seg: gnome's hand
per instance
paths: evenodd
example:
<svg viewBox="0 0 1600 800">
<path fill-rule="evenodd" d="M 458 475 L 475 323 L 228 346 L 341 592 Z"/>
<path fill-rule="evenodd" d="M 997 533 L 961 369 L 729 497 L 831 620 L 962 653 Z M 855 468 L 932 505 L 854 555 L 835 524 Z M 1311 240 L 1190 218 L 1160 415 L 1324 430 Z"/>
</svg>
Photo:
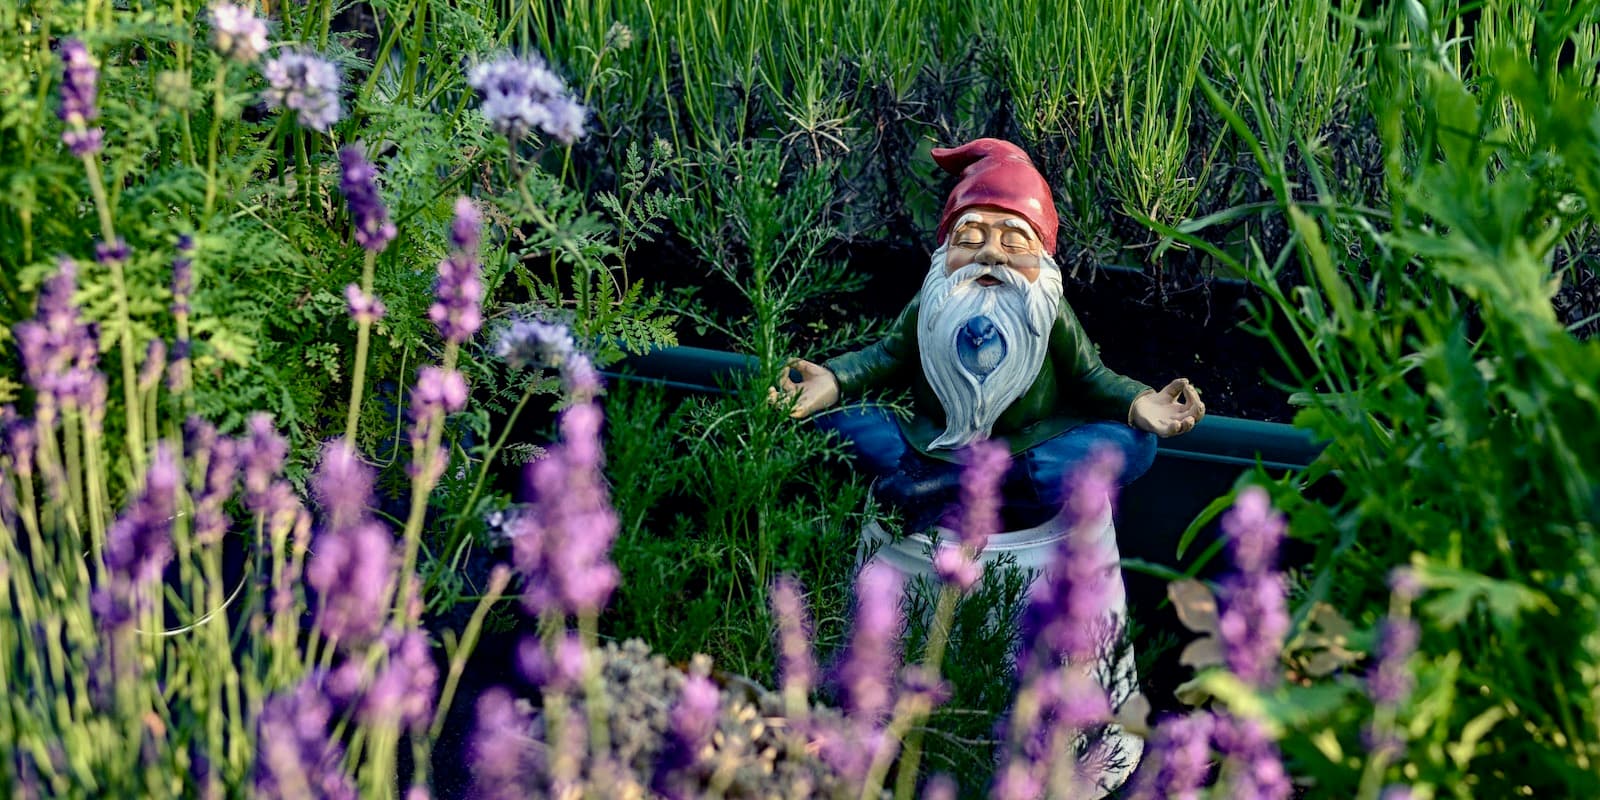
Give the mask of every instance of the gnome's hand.
<svg viewBox="0 0 1600 800">
<path fill-rule="evenodd" d="M 839 384 L 831 371 L 824 367 L 802 359 L 791 359 L 778 378 L 778 387 L 769 389 L 769 403 L 779 407 L 792 402 L 791 417 L 800 419 L 831 406 L 838 401 L 840 392 Z M 798 383 L 790 377 L 791 371 L 797 372 L 802 377 Z"/>
<path fill-rule="evenodd" d="M 1175 379 L 1159 391 L 1148 391 L 1134 399 L 1129 412 L 1129 424 L 1136 428 L 1165 437 L 1175 436 L 1191 430 L 1205 416 L 1205 407 L 1197 391 L 1187 379 Z"/>
</svg>

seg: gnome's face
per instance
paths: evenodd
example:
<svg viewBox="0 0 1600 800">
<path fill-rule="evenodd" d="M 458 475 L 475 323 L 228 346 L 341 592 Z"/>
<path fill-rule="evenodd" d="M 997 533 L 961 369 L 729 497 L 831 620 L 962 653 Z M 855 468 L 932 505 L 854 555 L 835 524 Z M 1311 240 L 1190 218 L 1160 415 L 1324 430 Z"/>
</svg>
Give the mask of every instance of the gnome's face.
<svg viewBox="0 0 1600 800">
<path fill-rule="evenodd" d="M 924 373 L 946 413 L 947 430 L 930 445 L 935 448 L 957 448 L 988 437 L 999 415 L 1031 386 L 1047 356 L 1048 338 L 1063 291 L 1062 275 L 1025 219 L 1002 210 L 978 209 L 964 212 L 952 227 L 948 242 L 935 253 L 922 290 L 918 324 L 919 349 Z"/>
</svg>

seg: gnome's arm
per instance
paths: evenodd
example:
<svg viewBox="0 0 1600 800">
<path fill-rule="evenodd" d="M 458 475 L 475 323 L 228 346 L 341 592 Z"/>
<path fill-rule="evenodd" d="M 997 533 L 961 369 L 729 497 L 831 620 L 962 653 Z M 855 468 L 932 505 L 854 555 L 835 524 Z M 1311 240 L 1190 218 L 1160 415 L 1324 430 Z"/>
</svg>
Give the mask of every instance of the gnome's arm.
<svg viewBox="0 0 1600 800">
<path fill-rule="evenodd" d="M 1153 390 L 1148 385 L 1115 372 L 1103 364 L 1096 348 L 1084 332 L 1070 305 L 1063 301 L 1060 305 L 1060 316 L 1051 331 L 1050 351 L 1054 354 L 1065 354 L 1068 368 L 1057 371 L 1061 396 L 1068 398 L 1084 412 L 1108 419 L 1127 422 L 1133 400 L 1142 393 Z"/>
<path fill-rule="evenodd" d="M 918 315 L 919 299 L 913 299 L 897 318 L 884 338 L 868 347 L 829 360 L 824 364 L 834 375 L 839 385 L 841 399 L 856 397 L 866 391 L 889 388 L 904 388 L 910 386 L 914 370 L 921 369 L 917 347 L 916 324 Z"/>
</svg>

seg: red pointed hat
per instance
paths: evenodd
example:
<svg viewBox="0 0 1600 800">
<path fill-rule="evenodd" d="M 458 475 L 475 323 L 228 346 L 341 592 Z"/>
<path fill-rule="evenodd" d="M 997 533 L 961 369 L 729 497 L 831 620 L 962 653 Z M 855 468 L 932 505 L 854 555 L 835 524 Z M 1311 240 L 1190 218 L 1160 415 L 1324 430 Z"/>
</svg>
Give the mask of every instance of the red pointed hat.
<svg viewBox="0 0 1600 800">
<path fill-rule="evenodd" d="M 976 206 L 992 206 L 1012 212 L 1027 220 L 1041 239 L 1046 253 L 1055 253 L 1058 218 L 1049 186 L 1026 153 L 1015 144 L 992 138 L 981 138 L 955 148 L 933 148 L 932 155 L 937 164 L 949 173 L 961 176 L 960 180 L 951 192 L 941 216 L 936 238 L 942 246 L 961 211 Z"/>
</svg>

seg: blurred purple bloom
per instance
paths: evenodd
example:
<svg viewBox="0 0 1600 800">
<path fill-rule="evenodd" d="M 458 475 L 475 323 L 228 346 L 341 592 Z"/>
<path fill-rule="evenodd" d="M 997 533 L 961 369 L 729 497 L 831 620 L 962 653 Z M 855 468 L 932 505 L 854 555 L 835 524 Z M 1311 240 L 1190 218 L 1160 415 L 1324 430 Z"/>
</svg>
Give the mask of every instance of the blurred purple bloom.
<svg viewBox="0 0 1600 800">
<path fill-rule="evenodd" d="M 468 397 L 468 389 L 461 372 L 430 365 L 419 370 L 418 381 L 412 392 L 411 413 L 413 420 L 421 421 L 437 413 L 447 414 L 459 412 L 464 408 Z"/>
<path fill-rule="evenodd" d="M 104 265 L 127 262 L 131 255 L 131 250 L 124 239 L 120 237 L 109 243 L 103 242 L 95 243 L 95 259 L 97 263 Z"/>
<path fill-rule="evenodd" d="M 33 463 L 37 438 L 34 422 L 20 416 L 12 405 L 0 406 L 0 456 L 9 457 L 11 470 L 17 476 L 28 479 L 33 473 Z M 4 481 L 8 486 L 10 481 Z"/>
<path fill-rule="evenodd" d="M 537 765 L 536 744 L 531 734 L 532 725 L 531 714 L 517 703 L 506 689 L 493 687 L 480 696 L 476 706 L 477 718 L 476 729 L 472 737 L 470 762 L 474 781 L 475 795 L 486 800 L 521 800 L 538 795 L 541 788 L 532 784 Z"/>
<path fill-rule="evenodd" d="M 1250 487 L 1241 492 L 1234 508 L 1223 518 L 1222 527 L 1232 546 L 1238 572 L 1223 579 L 1219 594 L 1219 630 L 1228 669 L 1242 680 L 1258 688 L 1268 687 L 1276 681 L 1283 643 L 1289 624 L 1282 575 L 1273 571 L 1278 543 L 1285 530 L 1282 518 L 1272 510 L 1267 493 L 1259 487 Z"/>
<path fill-rule="evenodd" d="M 278 57 L 265 61 L 262 73 L 270 85 L 263 95 L 270 109 L 285 108 L 296 112 L 299 124 L 325 133 L 342 116 L 339 93 L 340 78 L 337 68 L 329 61 L 314 53 L 291 48 Z"/>
<path fill-rule="evenodd" d="M 849 648 L 839 670 L 839 679 L 844 691 L 845 707 L 852 718 L 877 723 L 892 707 L 892 682 L 897 663 L 897 652 L 902 625 L 901 602 L 902 580 L 901 575 L 883 563 L 873 562 L 863 568 L 856 582 L 856 610 Z"/>
<path fill-rule="evenodd" d="M 331 527 L 341 527 L 365 518 L 372 499 L 376 471 L 364 462 L 355 448 L 341 438 L 327 443 L 324 447 L 322 460 L 312 480 L 313 493 L 329 518 Z"/>
<path fill-rule="evenodd" d="M 347 647 L 357 647 L 369 641 L 378 634 L 389 611 L 389 601 L 396 587 L 392 535 L 383 525 L 374 521 L 361 521 L 348 526 L 324 531 L 316 540 L 305 570 L 306 580 L 318 594 L 318 621 L 325 634 Z"/>
<path fill-rule="evenodd" d="M 1393 785 L 1385 787 L 1380 795 L 1379 800 L 1411 800 L 1416 796 L 1413 790 L 1410 786 L 1402 785 Z"/>
<path fill-rule="evenodd" d="M 1410 695 L 1414 685 L 1414 677 L 1409 666 L 1410 658 L 1416 651 L 1420 636 L 1420 628 L 1413 619 L 1389 617 L 1382 624 L 1376 653 L 1377 661 L 1367 678 L 1368 693 L 1376 705 L 1394 708 L 1402 704 Z"/>
<path fill-rule="evenodd" d="M 597 405 L 587 402 L 570 407 L 560 417 L 561 442 L 528 468 L 528 485 L 534 506 L 517 520 L 512 542 L 514 563 L 527 579 L 523 599 L 530 612 L 557 610 L 575 614 L 593 613 L 605 605 L 620 578 L 608 555 L 619 524 L 601 474 L 600 428 L 603 414 Z"/>
<path fill-rule="evenodd" d="M 456 219 L 452 229 L 452 240 L 456 250 L 440 262 L 434 289 L 437 300 L 429 309 L 429 317 L 446 341 L 457 344 L 466 343 L 478 330 L 482 324 L 481 305 L 484 291 L 476 252 L 479 220 L 478 212 L 469 199 L 462 197 L 456 203 Z"/>
<path fill-rule="evenodd" d="M 212 27 L 212 43 L 219 54 L 238 63 L 247 65 L 255 62 L 268 48 L 269 44 L 267 39 L 268 29 L 265 21 L 255 16 L 252 10 L 229 2 L 217 2 L 211 6 L 209 16 Z"/>
<path fill-rule="evenodd" d="M 579 351 L 569 329 L 565 326 L 540 320 L 515 319 L 498 331 L 494 351 L 514 369 L 523 369 L 531 366 L 543 368 L 552 367 L 560 370 L 567 394 L 576 402 L 594 397 L 601 388 L 600 376 L 589 359 Z"/>
<path fill-rule="evenodd" d="M 153 387 L 161 378 L 167 359 L 167 349 L 164 341 L 159 338 L 152 338 L 147 345 L 145 359 L 138 373 L 136 381 L 139 388 L 146 391 Z"/>
<path fill-rule="evenodd" d="M 468 82 L 482 97 L 480 108 L 495 131 L 518 142 L 536 128 L 569 146 L 583 136 L 587 110 L 569 95 L 563 81 L 547 68 L 543 60 L 536 56 L 522 57 L 508 56 L 478 65 L 469 72 Z"/>
<path fill-rule="evenodd" d="M 340 150 L 341 171 L 340 188 L 346 199 L 349 212 L 355 228 L 355 238 L 360 246 L 373 253 L 381 252 L 397 234 L 396 226 L 388 219 L 387 210 L 377 188 L 377 171 L 359 146 L 349 145 Z"/>
<path fill-rule="evenodd" d="M 224 510 L 225 505 L 232 495 L 238 472 L 237 442 L 233 439 L 218 437 L 215 428 L 202 419 L 193 416 L 186 425 L 186 453 L 190 462 L 204 464 L 205 472 L 204 484 L 199 494 L 194 497 L 194 520 L 192 529 L 197 541 L 204 545 L 217 544 L 228 528 L 229 520 Z"/>
<path fill-rule="evenodd" d="M 995 441 L 977 442 L 966 449 L 961 488 L 962 509 L 959 528 L 960 547 L 941 547 L 935 558 L 935 569 L 941 579 L 963 591 L 969 591 L 981 577 L 982 567 L 976 556 L 986 547 L 989 537 L 999 530 L 1000 483 L 1009 465 L 1009 451 L 1002 443 Z"/>
<path fill-rule="evenodd" d="M 580 638 L 575 634 L 569 632 L 555 642 L 553 654 L 548 651 L 541 640 L 533 637 L 525 638 L 518 646 L 518 665 L 524 677 L 544 692 L 551 693 L 561 693 L 573 690 L 581 684 L 587 668 L 589 655 Z"/>
<path fill-rule="evenodd" d="M 698 762 L 701 753 L 711 742 L 720 709 L 720 693 L 716 685 L 704 675 L 690 674 L 685 679 L 680 697 L 670 713 L 670 737 L 656 769 L 652 789 L 669 800 L 693 800 L 700 797 L 700 787 L 680 774 Z"/>
<path fill-rule="evenodd" d="M 1215 718 L 1207 712 L 1197 712 L 1191 715 L 1170 717 L 1158 725 L 1152 736 L 1147 764 L 1140 772 L 1140 780 L 1130 800 L 1199 800 L 1204 782 L 1210 769 L 1212 732 L 1215 726 Z"/>
<path fill-rule="evenodd" d="M 357 323 L 373 324 L 384 316 L 386 309 L 382 302 L 377 297 L 363 293 L 358 284 L 352 283 L 347 286 L 345 290 L 349 313 Z"/>
<path fill-rule="evenodd" d="M 59 53 L 63 66 L 63 76 L 57 117 L 67 125 L 61 139 L 74 156 L 83 157 L 100 151 L 103 143 L 103 131 L 98 127 L 89 127 L 88 123 L 98 118 L 97 89 L 98 71 L 85 45 L 78 39 L 66 39 L 61 42 Z"/>
<path fill-rule="evenodd" d="M 1277 746 L 1258 722 L 1230 717 L 1220 717 L 1215 724 L 1214 736 L 1218 751 L 1230 762 L 1226 772 L 1229 778 L 1230 797 L 1252 800 L 1285 800 L 1290 796 L 1291 786 Z"/>
<path fill-rule="evenodd" d="M 42 399 L 47 399 L 55 405 L 92 405 L 94 387 L 97 377 L 98 347 L 95 327 L 83 321 L 74 302 L 76 264 L 69 259 L 61 258 L 55 274 L 44 282 L 39 295 L 34 318 L 17 324 L 14 330 L 27 382 Z"/>
<path fill-rule="evenodd" d="M 1039 800 L 1044 793 L 1044 780 L 1037 765 L 1025 759 L 1011 760 L 999 770 L 990 793 L 991 800 Z"/>
<path fill-rule="evenodd" d="M 179 235 L 176 245 L 176 255 L 172 263 L 171 291 L 173 298 L 171 310 L 174 315 L 188 314 L 191 310 L 189 301 L 193 288 L 193 256 L 195 249 L 195 242 L 190 234 Z"/>
<path fill-rule="evenodd" d="M 245 502 L 248 509 L 257 514 L 269 514 L 276 510 L 273 484 L 282 471 L 288 452 L 288 442 L 277 432 L 270 414 L 259 412 L 250 417 L 247 424 L 248 431 L 238 442 L 238 454 L 243 468 L 246 493 Z"/>
<path fill-rule="evenodd" d="M 354 800 L 358 795 L 342 771 L 343 751 L 339 744 L 328 737 L 328 725 L 332 718 L 332 708 L 313 677 L 307 677 L 291 693 L 274 695 L 267 700 L 258 719 L 256 775 L 255 786 L 256 796 L 264 798 L 325 798 L 329 800 Z"/>
<path fill-rule="evenodd" d="M 771 590 L 770 599 L 777 620 L 778 636 L 778 666 L 784 689 L 795 687 L 803 694 L 808 693 L 815 681 L 816 671 L 811 644 L 811 634 L 806 607 L 798 583 L 785 575 L 779 578 Z"/>
<path fill-rule="evenodd" d="M 956 800 L 958 787 L 956 783 L 949 775 L 941 773 L 935 775 L 928 780 L 923 791 L 922 800 Z"/>
<path fill-rule="evenodd" d="M 126 579 L 136 586 L 159 581 L 163 570 L 173 556 L 172 523 L 176 515 L 176 494 L 181 482 L 181 476 L 170 446 L 162 441 L 156 445 L 140 494 L 116 521 L 107 534 L 105 561 L 111 580 Z"/>
<path fill-rule="evenodd" d="M 1118 563 L 1100 542 L 1095 526 L 1101 523 L 1115 488 L 1114 480 L 1120 469 L 1120 459 L 1104 449 L 1086 465 L 1069 477 L 1070 484 L 1067 504 L 1075 528 L 1062 538 L 1046 579 L 1035 585 L 1020 623 L 1021 645 L 1017 662 L 1025 668 L 1030 662 L 1051 668 L 1063 658 L 1077 664 L 1098 659 L 1118 641 L 1122 632 L 1111 617 Z"/>
<path fill-rule="evenodd" d="M 1420 596 L 1424 588 L 1416 570 L 1410 567 L 1402 566 L 1392 570 L 1389 575 L 1389 585 L 1392 592 L 1401 600 L 1407 602 L 1412 602 Z"/>
<path fill-rule="evenodd" d="M 396 724 L 407 730 L 418 733 L 426 729 L 432 718 L 438 673 L 424 631 L 411 630 L 402 634 L 395 631 L 388 631 L 384 637 L 388 646 L 387 661 L 368 687 L 357 712 L 359 719 L 370 725 Z"/>
</svg>

